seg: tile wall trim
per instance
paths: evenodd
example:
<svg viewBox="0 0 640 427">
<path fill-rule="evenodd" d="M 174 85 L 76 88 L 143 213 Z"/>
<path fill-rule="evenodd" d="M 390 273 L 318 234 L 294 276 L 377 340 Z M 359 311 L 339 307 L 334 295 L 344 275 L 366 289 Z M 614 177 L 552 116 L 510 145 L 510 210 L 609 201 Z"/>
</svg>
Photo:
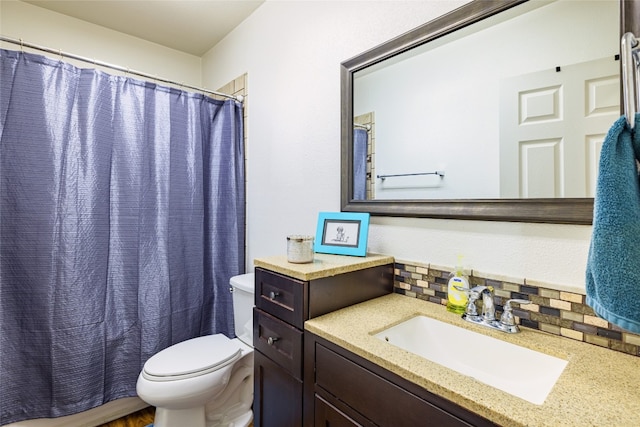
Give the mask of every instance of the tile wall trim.
<svg viewBox="0 0 640 427">
<path fill-rule="evenodd" d="M 521 278 L 514 278 L 472 270 L 467 270 L 470 286 L 485 285 L 494 287 L 497 317 L 501 314 L 503 305 L 507 300 L 516 298 L 529 300 L 532 304 L 524 305 L 513 304 L 513 312 L 520 326 L 543 331 L 569 339 L 576 340 L 636 356 L 640 356 L 640 335 L 630 333 L 598 317 L 589 306 L 585 305 L 585 291 L 574 287 L 557 285 Z M 396 293 L 446 306 L 448 277 L 454 268 L 414 262 L 396 260 L 394 267 L 394 289 Z"/>
</svg>

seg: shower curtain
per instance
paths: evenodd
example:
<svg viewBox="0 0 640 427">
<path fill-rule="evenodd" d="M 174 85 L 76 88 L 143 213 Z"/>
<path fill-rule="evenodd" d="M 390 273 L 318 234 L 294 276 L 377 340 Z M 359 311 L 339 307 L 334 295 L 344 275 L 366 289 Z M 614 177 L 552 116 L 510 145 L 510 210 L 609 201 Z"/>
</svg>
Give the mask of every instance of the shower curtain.
<svg viewBox="0 0 640 427">
<path fill-rule="evenodd" d="M 0 425 L 31 418 L 63 416 L 88 409 L 118 398 L 134 396 L 137 377 L 145 360 L 160 350 L 179 341 L 206 334 L 223 333 L 233 337 L 233 321 L 229 277 L 244 272 L 244 161 L 242 130 L 242 106 L 234 101 L 222 101 L 121 76 L 115 76 L 28 53 L 0 49 Z"/>
<path fill-rule="evenodd" d="M 367 157 L 368 134 L 365 129 L 354 129 L 353 138 L 353 149 L 354 151 L 353 156 L 354 160 L 353 164 L 354 172 L 354 200 L 366 200 L 366 179 L 367 169 L 366 171 Z"/>
</svg>

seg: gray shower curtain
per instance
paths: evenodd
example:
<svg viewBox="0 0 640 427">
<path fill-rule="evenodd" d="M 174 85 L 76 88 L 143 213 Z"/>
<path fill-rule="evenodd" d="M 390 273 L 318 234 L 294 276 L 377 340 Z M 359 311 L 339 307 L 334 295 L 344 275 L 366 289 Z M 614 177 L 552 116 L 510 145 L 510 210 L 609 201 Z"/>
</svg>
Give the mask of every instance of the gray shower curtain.
<svg viewBox="0 0 640 427">
<path fill-rule="evenodd" d="M 354 200 L 366 200 L 366 186 L 367 164 L 367 156 L 368 132 L 364 129 L 354 129 L 353 136 L 353 156 L 354 182 L 353 186 L 354 196 L 353 195 Z"/>
<path fill-rule="evenodd" d="M 88 69 L 81 69 L 60 61 L 26 53 L 0 49 L 0 425 L 28 418 L 55 417 L 82 411 L 114 399 L 135 395 L 136 379 L 144 362 L 153 354 L 170 345 L 192 337 L 218 332 L 233 336 L 233 321 L 229 277 L 244 272 L 244 158 L 242 136 L 242 106 L 234 101 L 217 101 L 205 96 Z"/>
</svg>

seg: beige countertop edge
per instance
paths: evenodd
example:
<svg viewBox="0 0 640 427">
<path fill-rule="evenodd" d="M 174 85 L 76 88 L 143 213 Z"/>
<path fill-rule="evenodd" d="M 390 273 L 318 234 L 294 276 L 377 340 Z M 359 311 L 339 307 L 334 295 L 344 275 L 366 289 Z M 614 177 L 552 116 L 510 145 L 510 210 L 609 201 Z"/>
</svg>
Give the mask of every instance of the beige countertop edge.
<svg viewBox="0 0 640 427">
<path fill-rule="evenodd" d="M 577 426 L 617 426 L 640 425 L 640 393 L 637 388 L 640 383 L 640 358 L 574 340 L 524 328 L 520 334 L 507 334 L 465 322 L 457 315 L 447 312 L 443 306 L 396 294 L 391 294 L 312 319 L 305 323 L 305 329 L 341 346 L 354 353 L 391 371 L 500 425 L 536 427 Z M 543 404 L 537 406 L 379 340 L 372 335 L 416 315 L 424 315 L 484 334 L 568 360 L 568 365 Z M 479 363 L 500 363 L 500 361 L 486 361 L 482 359 L 482 349 L 476 349 Z M 517 379 L 517 371 L 512 374 Z"/>
<path fill-rule="evenodd" d="M 327 277 L 376 266 L 394 263 L 394 258 L 386 255 L 369 254 L 365 257 L 361 257 L 315 253 L 313 262 L 309 263 L 291 263 L 287 261 L 286 255 L 282 255 L 258 258 L 254 259 L 254 266 L 265 268 L 278 273 L 306 281 Z"/>
</svg>

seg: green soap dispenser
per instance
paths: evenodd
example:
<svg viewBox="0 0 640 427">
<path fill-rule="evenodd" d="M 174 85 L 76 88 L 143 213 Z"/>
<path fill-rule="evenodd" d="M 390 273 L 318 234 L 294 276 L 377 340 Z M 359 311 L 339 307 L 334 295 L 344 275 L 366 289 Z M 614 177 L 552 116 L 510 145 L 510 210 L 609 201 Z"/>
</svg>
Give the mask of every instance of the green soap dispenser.
<svg viewBox="0 0 640 427">
<path fill-rule="evenodd" d="M 466 307 L 468 300 L 468 295 L 466 292 L 458 290 L 455 286 L 469 289 L 469 282 L 467 277 L 464 273 L 462 262 L 463 256 L 458 255 L 457 263 L 454 271 L 449 275 L 447 294 L 448 294 L 447 307 L 447 311 L 454 313 L 461 314 L 465 312 Z"/>
</svg>

